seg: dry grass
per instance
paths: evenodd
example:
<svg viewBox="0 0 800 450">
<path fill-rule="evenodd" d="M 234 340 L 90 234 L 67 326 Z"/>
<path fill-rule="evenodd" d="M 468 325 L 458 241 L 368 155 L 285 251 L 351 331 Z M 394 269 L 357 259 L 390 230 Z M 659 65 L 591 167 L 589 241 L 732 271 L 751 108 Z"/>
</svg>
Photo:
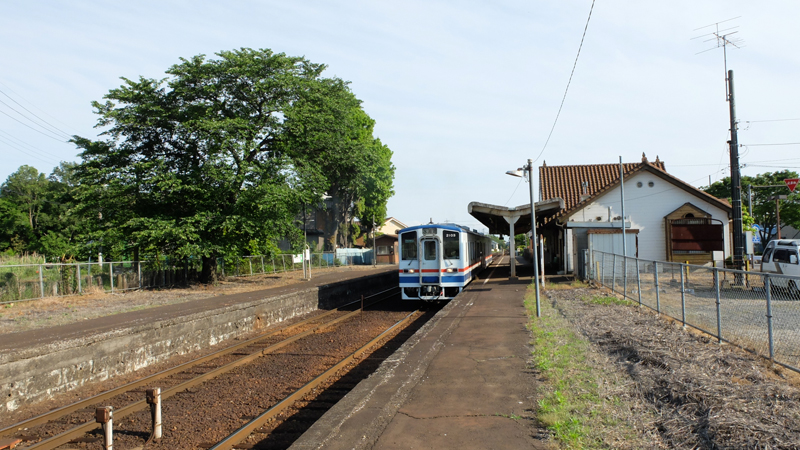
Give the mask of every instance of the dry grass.
<svg viewBox="0 0 800 450">
<path fill-rule="evenodd" d="M 639 432 L 658 438 L 651 442 L 654 449 L 663 446 L 669 448 L 800 449 L 800 390 L 794 382 L 795 376 L 770 367 L 766 360 L 731 346 L 718 344 L 704 335 L 689 333 L 645 309 L 608 302 L 592 303 L 580 299 L 606 296 L 598 290 L 582 288 L 571 290 L 549 290 L 553 306 L 568 321 L 571 327 L 591 343 L 591 351 L 612 365 L 597 373 L 623 374 L 625 389 L 615 395 L 633 411 L 641 411 L 637 416 Z"/>
</svg>

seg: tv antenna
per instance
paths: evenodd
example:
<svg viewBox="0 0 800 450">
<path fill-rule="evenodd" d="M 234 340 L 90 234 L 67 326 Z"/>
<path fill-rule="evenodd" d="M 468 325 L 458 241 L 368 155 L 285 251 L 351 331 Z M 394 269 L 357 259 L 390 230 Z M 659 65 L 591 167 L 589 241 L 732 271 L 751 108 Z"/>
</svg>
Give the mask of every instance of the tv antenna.
<svg viewBox="0 0 800 450">
<path fill-rule="evenodd" d="M 745 46 L 745 39 L 735 35 L 738 33 L 738 25 L 720 29 L 720 24 L 732 21 L 741 18 L 741 15 L 733 18 L 698 28 L 692 31 L 706 30 L 713 27 L 714 31 L 708 32 L 692 38 L 690 40 L 703 39 L 703 42 L 713 42 L 713 47 L 701 51 L 695 54 L 700 54 L 722 47 L 724 59 L 725 73 L 727 73 L 727 48 L 729 45 L 739 49 Z"/>
</svg>

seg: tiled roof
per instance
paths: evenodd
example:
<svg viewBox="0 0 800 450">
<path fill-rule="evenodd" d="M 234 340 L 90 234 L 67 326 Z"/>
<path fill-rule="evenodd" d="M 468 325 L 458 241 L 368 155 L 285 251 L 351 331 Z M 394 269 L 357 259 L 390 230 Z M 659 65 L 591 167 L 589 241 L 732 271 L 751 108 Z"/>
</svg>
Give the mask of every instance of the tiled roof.
<svg viewBox="0 0 800 450">
<path fill-rule="evenodd" d="M 565 208 L 555 217 L 564 217 L 583 207 L 585 203 L 611 189 L 619 183 L 619 164 L 606 164 L 574 166 L 548 166 L 544 163 L 540 168 L 540 190 L 543 200 L 560 197 L 564 200 Z M 625 178 L 639 171 L 648 171 L 668 181 L 678 187 L 699 197 L 716 204 L 724 210 L 730 211 L 731 205 L 725 200 L 719 199 L 682 181 L 666 172 L 664 163 L 657 158 L 655 162 L 649 162 L 644 155 L 641 163 L 623 163 L 623 167 Z M 584 189 L 582 184 L 585 180 L 588 186 Z"/>
<path fill-rule="evenodd" d="M 545 164 L 539 167 L 539 186 L 542 201 L 558 197 L 564 200 L 566 212 L 570 210 L 581 201 L 581 195 L 592 196 L 607 186 L 619 180 L 619 164 L 568 165 L 564 166 L 549 166 Z M 623 167 L 626 174 L 641 167 L 641 163 L 623 163 Z M 655 162 L 649 164 L 665 172 L 665 164 L 657 158 Z M 644 157 L 642 162 L 648 162 Z M 585 181 L 586 187 L 582 186 Z"/>
</svg>

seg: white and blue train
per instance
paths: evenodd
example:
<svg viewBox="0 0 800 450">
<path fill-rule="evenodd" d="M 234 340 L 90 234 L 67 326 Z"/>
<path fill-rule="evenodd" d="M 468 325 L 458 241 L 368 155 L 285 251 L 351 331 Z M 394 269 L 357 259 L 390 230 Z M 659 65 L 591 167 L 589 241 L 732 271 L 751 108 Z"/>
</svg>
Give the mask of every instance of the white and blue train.
<svg viewBox="0 0 800 450">
<path fill-rule="evenodd" d="M 429 224 L 402 229 L 398 233 L 400 243 L 399 282 L 403 300 L 448 300 L 453 298 L 464 289 L 479 271 L 487 267 L 492 262 L 491 239 L 487 236 L 459 225 L 449 224 Z"/>
</svg>

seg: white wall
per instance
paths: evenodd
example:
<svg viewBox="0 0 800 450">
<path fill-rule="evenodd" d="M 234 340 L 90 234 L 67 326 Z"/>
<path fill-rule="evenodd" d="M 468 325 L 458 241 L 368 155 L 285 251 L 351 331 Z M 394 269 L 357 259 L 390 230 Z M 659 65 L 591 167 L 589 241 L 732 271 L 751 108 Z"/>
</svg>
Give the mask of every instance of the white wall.
<svg viewBox="0 0 800 450">
<path fill-rule="evenodd" d="M 730 248 L 728 218 L 726 211 L 649 172 L 642 172 L 625 179 L 625 215 L 631 223 L 631 228 L 639 229 L 639 258 L 662 261 L 666 259 L 666 234 L 664 217 L 684 204 L 688 202 L 705 211 L 723 224 L 725 256 L 731 255 Z M 598 222 L 608 222 L 610 206 L 612 217 L 621 216 L 620 188 L 617 186 L 571 216 L 569 220 L 577 222 Z M 654 187 L 648 186 L 651 181 Z M 636 187 L 640 181 L 642 186 Z"/>
</svg>

